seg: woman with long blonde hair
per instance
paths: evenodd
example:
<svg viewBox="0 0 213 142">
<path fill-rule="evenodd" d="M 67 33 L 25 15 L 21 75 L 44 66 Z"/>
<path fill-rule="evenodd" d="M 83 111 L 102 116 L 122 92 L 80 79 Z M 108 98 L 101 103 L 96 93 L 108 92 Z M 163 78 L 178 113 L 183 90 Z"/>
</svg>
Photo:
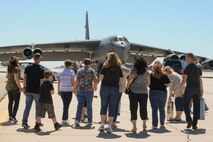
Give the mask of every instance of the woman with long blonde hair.
<svg viewBox="0 0 213 142">
<path fill-rule="evenodd" d="M 167 97 L 167 89 L 165 89 L 169 86 L 170 82 L 170 81 L 167 75 L 163 73 L 162 64 L 158 61 L 156 61 L 153 66 L 151 75 L 150 76 L 150 88 L 149 97 L 151 105 L 152 111 L 152 128 L 155 129 L 158 127 L 158 109 L 160 113 L 160 122 L 161 128 L 164 128 L 165 120 L 165 108 Z"/>
<path fill-rule="evenodd" d="M 175 121 L 181 121 L 181 117 L 183 110 L 183 98 L 182 96 L 179 96 L 179 91 L 181 86 L 182 80 L 182 79 L 181 75 L 180 75 L 173 70 L 170 66 L 166 66 L 164 69 L 165 73 L 167 74 L 169 78 L 171 83 L 169 89 L 170 87 L 170 94 L 169 99 L 171 99 L 171 97 L 174 97 L 175 99 L 176 117 L 172 120 Z M 184 93 L 182 91 L 182 94 L 181 95 Z"/>
<path fill-rule="evenodd" d="M 107 132 L 110 133 L 113 131 L 112 128 L 113 120 L 115 116 L 116 106 L 117 101 L 119 98 L 119 83 L 123 76 L 121 68 L 121 62 L 116 53 L 112 52 L 111 52 L 107 54 L 106 60 L 104 64 L 102 69 L 101 69 L 99 77 L 99 81 L 102 81 L 100 91 L 101 105 L 101 109 L 100 113 L 101 117 L 101 124 L 99 130 L 100 131 L 104 131 L 104 123 L 106 120 L 107 110 L 109 111 L 108 114 L 108 122 L 109 126 L 108 127 Z"/>
</svg>

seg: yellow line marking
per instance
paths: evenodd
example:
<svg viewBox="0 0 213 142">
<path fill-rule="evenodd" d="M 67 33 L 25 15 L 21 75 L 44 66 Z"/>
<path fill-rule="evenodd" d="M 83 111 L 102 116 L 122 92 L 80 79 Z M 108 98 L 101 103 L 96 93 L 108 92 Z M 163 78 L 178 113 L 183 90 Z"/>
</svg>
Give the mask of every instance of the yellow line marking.
<svg viewBox="0 0 213 142">
<path fill-rule="evenodd" d="M 6 120 L 8 116 L 8 111 L 7 104 L 5 104 L 5 108 L 3 110 L 2 114 L 0 116 L 0 124 L 6 121 Z M 1 105 L 4 103 L 6 103 L 8 99 L 9 98 L 5 97 L 0 104 Z M 0 125 L 0 129 L 2 126 L 3 125 Z"/>
<path fill-rule="evenodd" d="M 7 95 L 0 101 L 0 108 L 1 106 L 6 99 L 8 98 Z"/>
<path fill-rule="evenodd" d="M 3 124 L 2 123 L 6 121 L 8 116 L 8 111 L 6 107 L 0 117 L 0 128 L 1 128 Z"/>
</svg>

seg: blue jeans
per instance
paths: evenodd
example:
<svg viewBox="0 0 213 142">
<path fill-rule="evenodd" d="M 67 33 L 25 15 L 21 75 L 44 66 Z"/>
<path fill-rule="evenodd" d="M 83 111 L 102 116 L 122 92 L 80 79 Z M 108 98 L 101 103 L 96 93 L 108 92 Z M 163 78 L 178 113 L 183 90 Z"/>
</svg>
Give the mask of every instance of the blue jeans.
<svg viewBox="0 0 213 142">
<path fill-rule="evenodd" d="M 92 108 L 93 96 L 94 92 L 84 91 L 78 91 L 77 93 L 77 97 L 78 103 L 76 115 L 76 120 L 80 122 L 81 119 L 82 111 L 86 100 L 87 113 L 88 123 L 91 123 L 92 121 L 93 115 Z"/>
<path fill-rule="evenodd" d="M 27 123 L 28 121 L 28 119 L 31 108 L 33 101 L 34 99 L 35 103 L 36 110 L 35 119 L 38 115 L 39 117 L 40 111 L 40 106 L 39 102 L 40 94 L 31 93 L 27 93 L 26 91 L 25 95 L 26 97 L 25 104 L 25 108 L 23 116 L 22 123 Z"/>
<path fill-rule="evenodd" d="M 184 97 L 184 111 L 186 116 L 186 120 L 188 123 L 192 123 L 193 127 L 196 127 L 197 125 L 200 113 L 200 88 L 199 86 L 195 87 L 190 87 L 192 86 L 188 87 L 188 85 L 185 90 Z M 189 108 L 191 100 L 193 100 L 193 119 L 192 121 L 192 117 L 191 117 Z"/>
<path fill-rule="evenodd" d="M 68 120 L 69 110 L 70 103 L 72 99 L 72 92 L 60 92 L 63 103 L 63 109 L 62 120 Z"/>
<path fill-rule="evenodd" d="M 19 107 L 20 97 L 20 92 L 18 91 L 8 91 L 8 100 L 9 98 L 8 109 L 9 117 L 11 117 L 16 118 L 16 115 Z"/>
<path fill-rule="evenodd" d="M 113 122 L 116 122 L 117 120 L 118 113 L 119 105 L 121 100 L 122 94 L 122 92 L 119 92 L 119 95 L 117 100 L 115 112 L 115 116 Z"/>
<path fill-rule="evenodd" d="M 163 125 L 164 125 L 165 121 L 165 107 L 167 99 L 167 92 L 155 90 L 151 90 L 150 93 L 149 97 L 151 105 L 152 111 L 152 123 L 153 127 L 157 127 L 158 125 L 158 109 L 160 113 L 160 124 Z"/>
<path fill-rule="evenodd" d="M 108 116 L 111 117 L 115 117 L 116 110 L 116 106 L 119 98 L 119 88 L 115 87 L 113 87 L 101 86 L 100 92 L 101 104 L 101 108 L 100 115 L 107 115 L 107 110 L 109 106 L 109 111 Z"/>
</svg>

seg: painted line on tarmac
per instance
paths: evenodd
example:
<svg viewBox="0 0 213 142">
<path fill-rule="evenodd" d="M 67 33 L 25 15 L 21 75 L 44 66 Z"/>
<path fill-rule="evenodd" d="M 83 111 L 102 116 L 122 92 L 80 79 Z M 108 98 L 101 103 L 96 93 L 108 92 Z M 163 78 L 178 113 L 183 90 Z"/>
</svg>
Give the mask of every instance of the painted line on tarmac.
<svg viewBox="0 0 213 142">
<path fill-rule="evenodd" d="M 6 121 L 8 113 L 7 105 L 5 104 L 5 107 L 3 111 L 0 116 L 0 124 Z M 6 102 L 8 99 L 6 96 L 0 104 L 0 108 L 5 101 L 6 104 Z M 0 129 L 2 126 L 3 125 L 0 125 Z"/>
<path fill-rule="evenodd" d="M 8 94 L 4 95 L 4 96 L 0 101 L 0 108 L 1 106 L 4 102 L 4 100 L 5 102 L 7 97 L 5 96 Z"/>
<path fill-rule="evenodd" d="M 0 105 L 1 103 L 7 95 L 7 92 L 4 96 L 3 94 L 3 97 L 0 98 Z"/>
<path fill-rule="evenodd" d="M 7 119 L 8 111 L 6 107 L 3 112 L 0 116 L 0 130 L 2 126 L 1 122 L 2 123 L 5 122 Z"/>
</svg>

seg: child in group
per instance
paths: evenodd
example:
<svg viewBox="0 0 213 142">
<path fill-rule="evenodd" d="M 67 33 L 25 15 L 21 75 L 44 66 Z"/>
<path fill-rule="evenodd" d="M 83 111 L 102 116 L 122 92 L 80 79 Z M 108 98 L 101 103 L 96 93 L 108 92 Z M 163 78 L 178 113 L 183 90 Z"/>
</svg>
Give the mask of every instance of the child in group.
<svg viewBox="0 0 213 142">
<path fill-rule="evenodd" d="M 53 103 L 52 96 L 50 96 L 54 94 L 54 90 L 52 82 L 51 84 L 52 78 L 52 72 L 48 70 L 47 70 L 45 71 L 44 72 L 44 80 L 40 87 L 40 97 L 39 101 L 41 110 L 38 111 L 40 112 L 36 120 L 36 124 L 34 128 L 37 131 L 41 131 L 40 127 L 41 125 L 41 118 L 45 118 L 45 114 L 47 111 L 48 115 L 48 118 L 52 119 L 52 122 L 53 120 L 55 130 L 61 129 L 62 125 L 58 123 L 56 118 L 55 115 Z"/>
</svg>

